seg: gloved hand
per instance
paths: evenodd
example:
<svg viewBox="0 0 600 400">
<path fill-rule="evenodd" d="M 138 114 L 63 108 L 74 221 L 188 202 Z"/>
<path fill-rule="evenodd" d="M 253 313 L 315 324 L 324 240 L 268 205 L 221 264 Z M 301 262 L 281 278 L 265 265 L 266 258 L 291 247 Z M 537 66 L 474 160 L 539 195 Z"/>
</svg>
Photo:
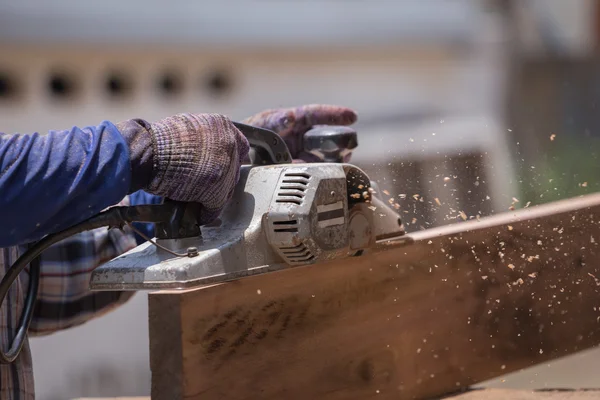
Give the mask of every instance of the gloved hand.
<svg viewBox="0 0 600 400">
<path fill-rule="evenodd" d="M 303 146 L 303 135 L 315 125 L 351 125 L 357 121 L 357 115 L 353 110 L 342 106 L 318 104 L 313 104 L 297 107 L 274 109 L 267 110 L 259 113 L 246 119 L 242 122 L 249 125 L 271 130 L 277 133 L 283 138 L 287 145 L 293 158 L 298 162 L 313 162 L 318 161 L 317 157 L 304 151 Z"/>
<path fill-rule="evenodd" d="M 153 165 L 152 178 L 145 189 L 147 192 L 178 201 L 201 203 L 203 207 L 200 220 L 201 224 L 212 222 L 220 213 L 232 195 L 240 175 L 240 167 L 249 150 L 249 143 L 242 133 L 237 129 L 227 117 L 217 114 L 179 114 L 151 124 L 149 129 L 153 139 Z"/>
<path fill-rule="evenodd" d="M 215 114 L 179 114 L 150 124 L 142 120 L 130 120 L 117 125 L 130 147 L 132 166 L 132 191 L 142 189 L 150 193 L 177 201 L 196 202 L 204 205 L 199 223 L 206 224 L 215 220 L 231 197 L 239 178 L 241 165 L 248 155 L 249 149 L 248 141 L 226 116 Z M 319 161 L 312 155 L 303 151 L 303 135 L 315 125 L 352 125 L 357 117 L 353 110 L 339 106 L 314 104 L 297 107 L 266 110 L 246 119 L 244 123 L 271 130 L 279 134 L 285 141 L 294 159 L 306 162 Z"/>
</svg>

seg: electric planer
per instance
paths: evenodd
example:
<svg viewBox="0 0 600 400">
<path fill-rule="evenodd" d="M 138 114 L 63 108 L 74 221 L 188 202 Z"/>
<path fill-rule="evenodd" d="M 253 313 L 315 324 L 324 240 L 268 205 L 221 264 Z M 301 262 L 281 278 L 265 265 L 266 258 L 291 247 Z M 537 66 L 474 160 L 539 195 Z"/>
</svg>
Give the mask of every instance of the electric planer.
<svg viewBox="0 0 600 400">
<path fill-rule="evenodd" d="M 240 179 L 232 198 L 217 221 L 205 226 L 197 226 L 200 205 L 165 201 L 163 205 L 153 206 L 165 216 L 155 224 L 155 238 L 106 263 L 93 272 L 90 284 L 91 290 L 129 290 L 180 289 L 238 279 L 246 276 L 348 257 L 357 257 L 371 251 L 405 243 L 404 230 L 400 215 L 380 198 L 376 185 L 361 169 L 344 161 L 358 145 L 356 130 L 343 126 L 316 126 L 304 135 L 304 150 L 319 158 L 317 163 L 293 163 L 285 142 L 275 132 L 235 123 L 250 142 L 250 164 L 242 165 Z"/>
</svg>

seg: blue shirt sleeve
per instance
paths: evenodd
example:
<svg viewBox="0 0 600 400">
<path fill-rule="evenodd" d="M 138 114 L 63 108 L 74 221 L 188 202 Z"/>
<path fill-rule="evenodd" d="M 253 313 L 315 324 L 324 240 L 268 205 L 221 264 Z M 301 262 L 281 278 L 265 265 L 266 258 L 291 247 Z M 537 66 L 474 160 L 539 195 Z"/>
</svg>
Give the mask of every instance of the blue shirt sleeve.
<svg viewBox="0 0 600 400">
<path fill-rule="evenodd" d="M 127 143 L 114 124 L 106 121 L 95 127 L 75 128 L 64 131 L 50 131 L 47 135 L 33 134 L 0 134 L 0 219 L 2 227 L 0 231 L 0 248 L 38 240 L 47 234 L 61 230 L 80 222 L 119 202 L 128 194 L 131 180 L 131 168 Z"/>
</svg>

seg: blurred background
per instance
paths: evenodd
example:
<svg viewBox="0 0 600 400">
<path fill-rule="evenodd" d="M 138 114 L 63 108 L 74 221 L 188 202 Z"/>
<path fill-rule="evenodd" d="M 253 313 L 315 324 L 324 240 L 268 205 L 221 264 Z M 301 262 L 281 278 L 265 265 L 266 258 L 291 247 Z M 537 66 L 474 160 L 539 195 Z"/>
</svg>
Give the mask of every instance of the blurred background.
<svg viewBox="0 0 600 400">
<path fill-rule="evenodd" d="M 600 131 L 597 107 L 600 96 L 600 1 L 590 0 L 443 0 L 278 2 L 272 1 L 145 1 L 1 0 L 0 9 L 0 129 L 5 132 L 33 133 L 135 118 L 154 120 L 180 112 L 220 112 L 238 120 L 267 108 L 314 103 L 335 103 L 355 108 L 358 113 L 359 146 L 353 160 L 399 200 L 409 232 L 452 222 L 463 213 L 470 218 L 598 191 Z M 150 387 L 146 294 L 140 293 L 125 307 L 86 325 L 45 338 L 32 340 L 37 394 L 41 400 L 67 399 L 76 397 L 148 395 Z M 600 352 L 593 350 L 489 382 L 485 386 L 533 388 L 598 386 Z"/>
</svg>

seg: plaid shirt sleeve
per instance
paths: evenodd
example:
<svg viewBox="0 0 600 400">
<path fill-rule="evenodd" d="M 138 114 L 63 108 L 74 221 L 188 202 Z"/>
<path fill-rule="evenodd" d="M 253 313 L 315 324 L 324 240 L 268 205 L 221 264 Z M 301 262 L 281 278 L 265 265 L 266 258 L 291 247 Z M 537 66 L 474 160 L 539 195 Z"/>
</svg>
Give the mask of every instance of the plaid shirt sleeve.
<svg viewBox="0 0 600 400">
<path fill-rule="evenodd" d="M 30 336 L 40 336 L 76 326 L 103 315 L 128 301 L 136 293 L 128 291 L 105 291 L 93 292 L 88 288 L 92 271 L 105 262 L 135 247 L 137 243 L 133 232 L 128 226 L 124 230 L 101 228 L 80 233 L 55 244 L 41 254 L 41 273 L 38 297 L 29 331 Z M 119 205 L 129 205 L 129 196 L 118 204 Z M 23 275 L 25 288 L 28 283 L 28 273 Z"/>
</svg>

